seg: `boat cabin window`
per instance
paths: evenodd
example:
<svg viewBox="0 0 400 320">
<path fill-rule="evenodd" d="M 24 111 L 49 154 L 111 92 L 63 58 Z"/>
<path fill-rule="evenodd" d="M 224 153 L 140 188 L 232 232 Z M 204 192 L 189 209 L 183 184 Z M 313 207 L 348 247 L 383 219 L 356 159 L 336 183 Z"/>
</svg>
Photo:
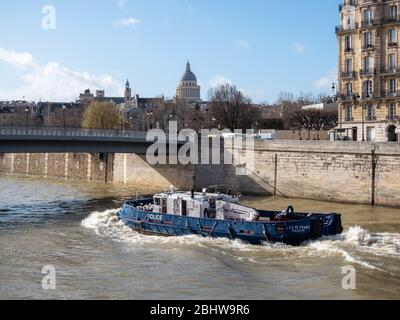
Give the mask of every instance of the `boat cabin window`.
<svg viewBox="0 0 400 320">
<path fill-rule="evenodd" d="M 162 201 L 162 213 L 165 214 L 167 213 L 167 198 L 163 198 Z"/>
<path fill-rule="evenodd" d="M 154 201 L 155 205 L 160 206 L 161 204 L 161 199 L 159 198 L 155 198 Z"/>
<path fill-rule="evenodd" d="M 183 200 L 182 201 L 182 216 L 187 216 L 187 201 Z"/>
<path fill-rule="evenodd" d="M 217 199 L 213 198 L 209 200 L 209 204 L 211 208 L 215 208 L 216 206 L 216 200 Z"/>
</svg>

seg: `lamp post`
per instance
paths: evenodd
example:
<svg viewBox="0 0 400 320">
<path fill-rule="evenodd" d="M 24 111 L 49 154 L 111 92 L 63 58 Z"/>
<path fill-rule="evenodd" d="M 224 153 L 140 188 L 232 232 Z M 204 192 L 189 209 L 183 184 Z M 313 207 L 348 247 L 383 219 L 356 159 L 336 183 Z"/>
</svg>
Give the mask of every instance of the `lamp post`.
<svg viewBox="0 0 400 320">
<path fill-rule="evenodd" d="M 64 105 L 62 106 L 63 116 L 63 127 L 64 131 L 66 127 L 66 121 L 65 116 L 66 106 Z"/>
<path fill-rule="evenodd" d="M 332 83 L 332 91 L 335 98 L 337 98 L 337 84 L 336 83 Z"/>
<path fill-rule="evenodd" d="M 334 100 L 334 102 L 337 102 L 339 99 L 338 87 L 336 83 L 332 83 L 332 89 Z M 342 110 L 341 105 L 338 109 L 338 117 L 339 127 L 341 130 L 342 126 Z"/>
<path fill-rule="evenodd" d="M 153 128 L 153 121 L 151 120 L 154 120 L 154 111 L 152 110 L 150 111 L 149 111 L 146 113 L 148 117 L 148 130 L 154 129 Z"/>
<path fill-rule="evenodd" d="M 365 141 L 364 124 L 364 106 L 361 106 L 362 110 L 362 141 Z M 361 98 L 362 97 L 358 94 L 353 94 L 353 99 L 354 105 L 356 108 L 357 100 Z M 368 95 L 367 96 L 368 98 Z"/>
<path fill-rule="evenodd" d="M 363 142 L 367 141 L 365 139 L 365 112 L 366 106 L 364 105 L 361 106 L 362 110 L 362 140 Z M 365 95 L 366 99 L 369 99 L 370 97 L 370 95 L 368 94 Z"/>
<path fill-rule="evenodd" d="M 29 125 L 29 108 L 27 107 L 25 108 L 26 116 L 26 126 L 28 129 Z"/>
</svg>

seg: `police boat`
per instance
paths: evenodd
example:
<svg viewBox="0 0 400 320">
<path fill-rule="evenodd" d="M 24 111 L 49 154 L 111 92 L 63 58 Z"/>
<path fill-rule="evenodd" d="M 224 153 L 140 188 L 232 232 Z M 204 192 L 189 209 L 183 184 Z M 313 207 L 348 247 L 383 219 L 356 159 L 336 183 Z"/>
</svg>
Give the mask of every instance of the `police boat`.
<svg viewBox="0 0 400 320">
<path fill-rule="evenodd" d="M 274 243 L 284 243 L 290 245 L 298 245 L 305 241 L 314 240 L 327 236 L 339 234 L 343 232 L 341 215 L 337 213 L 297 213 L 291 205 L 283 211 L 273 211 L 259 210 L 239 204 L 240 195 L 234 195 L 218 193 L 212 193 L 205 189 L 201 192 L 178 192 L 171 186 L 171 190 L 156 194 L 151 198 L 147 199 L 143 198 L 125 202 L 117 214 L 118 218 L 129 227 L 136 231 L 147 234 L 167 236 L 179 236 L 196 235 L 205 237 L 224 238 L 241 241 L 257 245 L 267 242 Z"/>
</svg>

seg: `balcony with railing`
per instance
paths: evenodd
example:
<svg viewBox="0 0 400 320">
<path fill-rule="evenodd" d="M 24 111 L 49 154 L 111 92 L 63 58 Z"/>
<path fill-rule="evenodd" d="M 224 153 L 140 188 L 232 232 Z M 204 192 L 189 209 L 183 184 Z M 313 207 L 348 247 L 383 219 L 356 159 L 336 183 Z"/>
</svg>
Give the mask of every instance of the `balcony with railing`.
<svg viewBox="0 0 400 320">
<path fill-rule="evenodd" d="M 358 23 L 354 23 L 354 24 L 343 26 L 344 25 L 339 25 L 335 27 L 335 31 L 337 34 L 340 33 L 344 33 L 351 32 L 358 29 L 359 28 L 359 24 Z"/>
<path fill-rule="evenodd" d="M 375 46 L 372 44 L 366 44 L 362 46 L 362 50 L 364 51 L 368 51 L 375 50 Z"/>
<path fill-rule="evenodd" d="M 343 102 L 353 102 L 354 98 L 353 94 L 349 93 L 344 93 L 346 94 L 340 95 L 340 101 Z"/>
<path fill-rule="evenodd" d="M 353 116 L 345 115 L 344 120 L 346 122 L 354 122 L 354 120 Z"/>
<path fill-rule="evenodd" d="M 389 99 L 396 99 L 400 97 L 400 91 L 398 90 L 383 90 L 381 96 L 382 98 Z"/>
<path fill-rule="evenodd" d="M 354 54 L 354 49 L 350 47 L 346 47 L 345 49 L 344 47 L 344 53 L 347 54 Z"/>
<path fill-rule="evenodd" d="M 380 24 L 381 22 L 378 20 L 370 19 L 372 20 L 367 20 L 361 21 L 361 28 L 366 28 L 376 26 Z"/>
<path fill-rule="evenodd" d="M 377 120 L 377 116 L 374 114 L 366 114 L 365 117 L 365 121 L 375 121 Z"/>
<path fill-rule="evenodd" d="M 396 24 L 400 22 L 400 21 L 398 17 L 389 17 L 384 19 L 383 20 L 383 24 L 388 25 L 392 24 Z"/>
<path fill-rule="evenodd" d="M 396 113 L 392 114 L 388 114 L 386 117 L 387 122 L 388 121 L 393 121 L 391 122 L 396 121 L 397 121 L 399 117 L 396 115 Z"/>
<path fill-rule="evenodd" d="M 381 72 L 382 75 L 394 75 L 400 73 L 400 68 L 392 66 L 393 67 L 382 67 Z"/>
<path fill-rule="evenodd" d="M 357 77 L 357 72 L 355 71 L 343 71 L 341 75 L 342 77 L 342 79 L 353 79 Z"/>
<path fill-rule="evenodd" d="M 375 98 L 376 97 L 373 93 L 369 92 L 363 92 L 361 96 L 361 99 L 364 100 L 370 100 Z"/>
<path fill-rule="evenodd" d="M 367 77 L 376 75 L 376 69 L 374 68 L 365 68 L 360 70 L 360 77 Z"/>
</svg>

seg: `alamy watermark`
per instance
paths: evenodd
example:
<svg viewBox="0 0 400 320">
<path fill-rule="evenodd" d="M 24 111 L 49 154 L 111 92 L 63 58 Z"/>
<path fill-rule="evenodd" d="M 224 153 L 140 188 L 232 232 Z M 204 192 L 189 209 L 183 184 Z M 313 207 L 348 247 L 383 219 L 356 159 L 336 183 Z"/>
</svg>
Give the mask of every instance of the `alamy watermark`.
<svg viewBox="0 0 400 320">
<path fill-rule="evenodd" d="M 41 282 L 43 291 L 44 290 L 56 290 L 56 269 L 54 266 L 50 265 L 47 265 L 42 268 L 42 275 L 44 275 Z"/>
<path fill-rule="evenodd" d="M 356 271 L 355 267 L 351 266 L 343 266 L 341 272 L 344 276 L 342 280 L 342 286 L 343 290 L 356 290 Z"/>
<path fill-rule="evenodd" d="M 54 6 L 50 5 L 44 5 L 41 10 L 41 12 L 43 16 L 41 21 L 41 25 L 44 30 L 55 30 L 57 26 L 56 19 L 56 10 Z"/>
<path fill-rule="evenodd" d="M 247 130 L 244 135 L 241 129 L 233 132 L 229 130 L 201 130 L 200 134 L 194 130 L 190 129 L 184 129 L 178 133 L 178 126 L 176 121 L 171 121 L 169 124 L 168 132 L 158 129 L 148 130 L 146 140 L 153 143 L 148 149 L 146 155 L 147 162 L 151 165 L 175 165 L 179 164 L 184 165 L 218 165 L 222 164 L 229 165 L 233 165 L 236 169 L 236 175 L 248 175 L 254 172 L 254 157 L 255 135 L 254 130 Z"/>
</svg>

